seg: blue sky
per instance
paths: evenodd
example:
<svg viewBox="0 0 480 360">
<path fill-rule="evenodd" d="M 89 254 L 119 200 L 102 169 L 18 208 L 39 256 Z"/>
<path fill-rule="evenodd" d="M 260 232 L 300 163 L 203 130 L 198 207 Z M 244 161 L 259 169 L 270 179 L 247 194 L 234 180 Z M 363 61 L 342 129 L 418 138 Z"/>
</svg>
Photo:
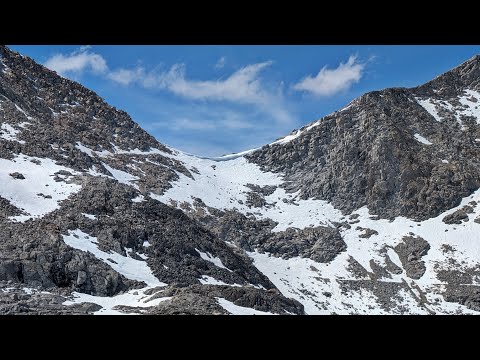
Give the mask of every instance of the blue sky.
<svg viewBox="0 0 480 360">
<path fill-rule="evenodd" d="M 181 46 L 139 46 L 135 45 L 107 46 L 11 45 L 12 49 L 30 57 L 68 78 L 79 82 L 94 91 L 112 105 L 129 113 L 132 118 L 161 142 L 190 153 L 207 156 L 217 156 L 261 146 L 287 134 L 291 131 L 343 107 L 352 100 L 368 91 L 392 87 L 412 87 L 423 83 L 480 53 L 480 46 L 358 46 L 261 46 L 207 46 L 203 45 Z"/>
</svg>

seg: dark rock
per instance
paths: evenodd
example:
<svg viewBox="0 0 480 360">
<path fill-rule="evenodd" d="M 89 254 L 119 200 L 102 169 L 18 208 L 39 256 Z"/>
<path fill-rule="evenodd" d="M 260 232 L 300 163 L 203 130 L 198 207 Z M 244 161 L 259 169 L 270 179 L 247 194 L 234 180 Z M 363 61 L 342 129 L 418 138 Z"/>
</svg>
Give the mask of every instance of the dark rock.
<svg viewBox="0 0 480 360">
<path fill-rule="evenodd" d="M 19 179 L 21 180 L 25 179 L 24 175 L 18 172 L 15 172 L 8 174 L 15 179 Z"/>
<path fill-rule="evenodd" d="M 474 213 L 473 212 L 473 207 L 467 205 L 460 209 L 449 215 L 445 216 L 442 220 L 444 223 L 449 224 L 460 224 L 463 222 L 467 222 L 468 220 L 468 214 Z"/>
<path fill-rule="evenodd" d="M 407 276 L 413 279 L 420 279 L 426 271 L 425 263 L 420 259 L 427 254 L 430 247 L 427 241 L 420 237 L 404 236 L 401 243 L 394 247 L 394 251 L 398 254 L 403 267 L 405 270 Z"/>
</svg>

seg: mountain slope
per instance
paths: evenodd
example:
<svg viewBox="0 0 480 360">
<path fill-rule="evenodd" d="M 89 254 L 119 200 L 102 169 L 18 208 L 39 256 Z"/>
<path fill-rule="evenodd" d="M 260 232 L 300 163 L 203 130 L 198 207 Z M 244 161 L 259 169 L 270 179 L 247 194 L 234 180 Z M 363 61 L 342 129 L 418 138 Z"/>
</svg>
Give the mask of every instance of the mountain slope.
<svg viewBox="0 0 480 360">
<path fill-rule="evenodd" d="M 143 300 L 154 298 L 168 300 L 162 311 L 190 312 L 189 303 L 183 300 L 182 306 L 175 305 L 175 297 L 163 296 L 167 282 L 173 289 L 182 288 L 186 294 L 194 284 L 211 283 L 220 285 L 217 297 L 234 303 L 242 302 L 261 311 L 304 313 L 300 303 L 283 298 L 270 281 L 254 267 L 247 256 L 226 244 L 179 211 L 152 199 L 148 194 L 160 193 L 182 174 L 192 179 L 191 172 L 171 156 L 172 152 L 138 127 L 126 114 L 107 105 L 94 93 L 73 82 L 60 77 L 29 59 L 2 47 L 0 79 L 0 153 L 2 186 L 0 194 L 1 205 L 0 280 L 7 296 L 0 308 L 4 312 L 18 312 L 19 303 L 8 301 L 9 297 L 31 296 L 21 301 L 23 312 L 46 312 L 36 303 L 44 301 L 40 289 L 59 295 L 82 294 L 120 298 L 118 305 L 134 305 L 147 312 L 156 301 L 145 304 Z M 103 308 L 72 305 L 53 296 L 55 303 L 50 312 L 110 312 L 115 300 L 106 303 L 101 297 L 94 301 L 104 304 Z M 228 313 L 211 293 L 203 291 L 199 295 L 204 303 L 203 312 Z M 230 286 L 238 287 L 243 290 L 231 293 Z"/>
<path fill-rule="evenodd" d="M 474 58 L 422 86 L 412 89 L 394 88 L 365 94 L 344 108 L 253 152 L 214 159 L 198 158 L 164 146 L 141 129 L 127 114 L 110 106 L 92 92 L 5 48 L 0 46 L 0 178 L 4 185 L 0 190 L 0 310 L 5 313 L 92 313 L 213 314 L 421 313 L 474 313 L 480 310 L 480 238 L 479 145 L 480 57 Z"/>
</svg>

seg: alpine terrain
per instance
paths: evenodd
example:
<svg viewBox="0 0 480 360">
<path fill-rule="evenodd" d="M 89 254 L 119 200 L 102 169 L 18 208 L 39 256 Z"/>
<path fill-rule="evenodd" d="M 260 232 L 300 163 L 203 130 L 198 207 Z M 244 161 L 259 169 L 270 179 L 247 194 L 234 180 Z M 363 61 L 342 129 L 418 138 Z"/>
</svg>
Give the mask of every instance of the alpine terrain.
<svg viewBox="0 0 480 360">
<path fill-rule="evenodd" d="M 0 314 L 469 314 L 480 313 L 480 55 L 472 58 L 454 69 L 417 88 L 394 88 L 366 93 L 342 109 L 261 148 L 217 158 L 201 158 L 167 147 L 140 128 L 126 113 L 105 103 L 97 94 L 0 45 Z"/>
</svg>

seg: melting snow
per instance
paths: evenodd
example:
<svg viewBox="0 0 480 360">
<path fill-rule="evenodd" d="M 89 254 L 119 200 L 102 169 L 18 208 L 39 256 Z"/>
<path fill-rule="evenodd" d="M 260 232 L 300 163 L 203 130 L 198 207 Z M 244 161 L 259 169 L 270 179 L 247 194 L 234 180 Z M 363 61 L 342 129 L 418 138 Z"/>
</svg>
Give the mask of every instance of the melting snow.
<svg viewBox="0 0 480 360">
<path fill-rule="evenodd" d="M 199 253 L 201 258 L 212 263 L 218 267 L 221 268 L 225 269 L 231 272 L 233 271 L 224 266 L 220 258 L 212 256 L 210 253 L 205 253 L 195 248 L 195 250 Z"/>
<path fill-rule="evenodd" d="M 1 126 L 0 138 L 2 138 L 9 141 L 15 141 L 20 143 L 21 144 L 25 144 L 25 141 L 17 139 L 17 136 L 21 131 L 14 128 L 9 124 L 5 123 L 4 122 Z"/>
<path fill-rule="evenodd" d="M 251 308 L 239 306 L 223 298 L 217 297 L 216 298 L 217 300 L 219 305 L 221 306 L 226 310 L 233 315 L 274 315 L 273 313 L 260 311 Z"/>
<path fill-rule="evenodd" d="M 128 185 L 133 186 L 138 189 L 138 185 L 137 185 L 133 183 L 132 182 L 139 179 L 138 177 L 130 174 L 121 170 L 118 170 L 111 167 L 105 163 L 101 163 L 112 175 L 118 182 Z"/>
<path fill-rule="evenodd" d="M 195 167 L 203 171 L 199 174 L 194 174 L 195 181 L 178 172 L 179 180 L 172 183 L 172 188 L 168 189 L 163 195 L 150 194 L 151 197 L 168 204 L 172 200 L 176 200 L 178 207 L 183 202 L 192 203 L 192 197 L 200 197 L 206 205 L 220 209 L 236 209 L 244 214 L 253 212 L 259 218 L 269 218 L 279 223 L 273 231 L 282 231 L 289 227 L 304 228 L 311 225 L 326 225 L 331 224 L 330 219 L 341 217 L 341 212 L 325 201 L 317 200 L 298 200 L 299 193 L 288 193 L 282 188 L 278 187 L 273 194 L 265 197 L 266 201 L 272 205 L 268 207 L 258 208 L 249 208 L 246 204 L 247 199 L 246 194 L 252 190 L 244 185 L 250 183 L 262 186 L 269 185 L 279 185 L 283 183 L 282 176 L 274 173 L 262 172 L 257 165 L 249 162 L 243 157 L 227 161 L 218 162 L 207 159 L 202 159 L 179 152 L 175 158 L 185 163 L 188 168 Z M 287 200 L 286 204 L 283 199 Z"/>
<path fill-rule="evenodd" d="M 145 200 L 145 199 L 143 195 L 138 195 L 138 196 L 132 199 L 132 202 L 138 203 L 146 201 Z"/>
<path fill-rule="evenodd" d="M 218 280 L 210 276 L 206 275 L 202 275 L 202 276 L 199 280 L 201 284 L 214 285 L 221 285 L 234 286 L 238 286 L 240 287 L 242 285 L 236 284 L 228 284 L 220 280 Z"/>
<path fill-rule="evenodd" d="M 11 202 L 15 206 L 27 213 L 27 215 L 23 215 L 11 217 L 13 219 L 22 222 L 27 220 L 32 217 L 37 218 L 42 216 L 59 208 L 58 203 L 81 189 L 80 185 L 67 183 L 63 181 L 57 182 L 53 180 L 54 174 L 62 169 L 76 175 L 76 171 L 62 166 L 56 165 L 54 161 L 50 159 L 31 157 L 23 155 L 19 155 L 12 160 L 0 159 L 0 195 Z M 15 179 L 8 174 L 18 172 L 24 175 L 25 179 Z M 31 161 L 31 160 L 39 162 L 39 166 Z"/>
<path fill-rule="evenodd" d="M 145 282 L 148 286 L 165 286 L 166 284 L 159 281 L 153 274 L 146 262 L 123 256 L 115 252 L 107 253 L 99 249 L 96 237 L 92 237 L 78 229 L 73 231 L 69 231 L 68 235 L 63 237 L 66 244 L 74 248 L 87 252 L 89 252 L 107 264 L 115 270 L 129 279 Z M 109 259 L 110 259 L 116 262 L 114 263 L 108 260 Z"/>
<path fill-rule="evenodd" d="M 438 121 L 442 121 L 442 120 L 437 111 L 437 106 L 453 114 L 463 130 L 467 129 L 466 128 L 462 120 L 462 116 L 470 116 L 476 119 L 477 124 L 480 124 L 480 93 L 477 91 L 469 89 L 465 89 L 465 95 L 464 95 L 452 100 L 458 100 L 462 106 L 460 107 L 452 105 L 452 101 L 442 101 L 431 99 L 426 99 L 422 100 L 416 97 L 417 102 Z"/>
<path fill-rule="evenodd" d="M 172 299 L 169 297 L 163 297 L 149 300 L 157 294 L 157 293 L 150 295 L 145 295 L 145 291 L 152 288 L 150 286 L 139 290 L 131 290 L 126 293 L 110 297 L 95 296 L 76 292 L 72 293 L 73 299 L 65 301 L 62 305 L 68 305 L 79 304 L 83 302 L 88 302 L 98 304 L 103 308 L 93 314 L 97 315 L 122 315 L 126 314 L 112 308 L 119 305 L 144 308 L 156 306 L 162 302 Z"/>
<path fill-rule="evenodd" d="M 461 112 L 462 115 L 475 117 L 477 124 L 480 124 L 480 92 L 468 89 L 465 91 L 467 95 L 459 97 L 459 102 L 465 107 Z"/>
<path fill-rule="evenodd" d="M 417 133 L 415 134 L 414 135 L 415 139 L 420 142 L 426 145 L 431 145 L 433 144 L 424 137 Z"/>
<path fill-rule="evenodd" d="M 420 100 L 422 99 L 416 98 L 416 100 L 428 113 L 434 117 L 436 121 L 441 122 L 442 120 L 437 111 L 436 108 L 435 104 L 432 99 Z"/>
</svg>

